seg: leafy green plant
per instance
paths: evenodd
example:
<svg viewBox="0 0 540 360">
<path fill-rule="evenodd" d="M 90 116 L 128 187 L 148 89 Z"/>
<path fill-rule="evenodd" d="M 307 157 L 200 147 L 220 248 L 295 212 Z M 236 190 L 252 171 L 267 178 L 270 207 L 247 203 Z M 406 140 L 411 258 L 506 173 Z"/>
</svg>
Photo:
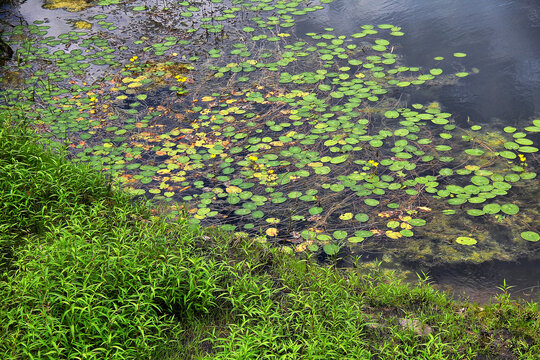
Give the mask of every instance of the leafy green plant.
<svg viewBox="0 0 540 360">
<path fill-rule="evenodd" d="M 397 273 L 385 271 L 380 262 L 375 264 L 356 262 L 354 267 L 344 271 L 318 265 L 313 257 L 298 258 L 249 238 L 209 228 L 204 229 L 189 223 L 186 208 L 179 220 L 171 221 L 153 204 L 134 201 L 103 175 L 86 166 L 70 164 L 63 156 L 62 147 L 43 149 L 48 145 L 23 126 L 0 126 L 0 168 L 0 180 L 3 205 L 11 214 L 0 218 L 3 263 L 0 274 L 0 358 L 45 358 L 87 359 L 161 358 L 172 359 L 205 358 L 271 357 L 296 358 L 300 356 L 334 358 L 465 358 L 509 356 L 532 360 L 538 352 L 539 319 L 536 303 L 525 304 L 511 300 L 506 282 L 502 285 L 503 294 L 485 306 L 453 301 L 448 295 L 434 289 L 424 274 L 415 286 L 403 283 Z M 21 195 L 32 192 L 31 202 L 21 203 Z"/>
</svg>

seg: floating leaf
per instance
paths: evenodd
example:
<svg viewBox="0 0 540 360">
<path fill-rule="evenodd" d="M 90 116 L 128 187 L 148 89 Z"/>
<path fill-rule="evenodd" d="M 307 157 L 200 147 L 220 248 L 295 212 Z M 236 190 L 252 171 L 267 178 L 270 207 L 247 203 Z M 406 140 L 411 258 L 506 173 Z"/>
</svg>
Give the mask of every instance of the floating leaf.
<svg viewBox="0 0 540 360">
<path fill-rule="evenodd" d="M 519 212 L 519 208 L 517 205 L 513 204 L 505 204 L 501 206 L 501 211 L 509 215 L 514 215 L 518 213 Z"/>
<path fill-rule="evenodd" d="M 474 176 L 471 178 L 471 182 L 476 185 L 486 185 L 490 182 L 488 178 L 483 176 Z"/>
<path fill-rule="evenodd" d="M 324 242 L 328 242 L 332 240 L 332 237 L 330 235 L 326 234 L 319 234 L 316 236 L 317 240 Z"/>
<path fill-rule="evenodd" d="M 533 242 L 536 242 L 540 240 L 540 236 L 538 233 L 531 231 L 526 231 L 521 233 L 521 237 L 525 240 Z"/>
<path fill-rule="evenodd" d="M 237 194 L 242 192 L 242 189 L 236 186 L 233 186 L 233 185 L 226 188 L 226 192 L 230 194 Z"/>
<path fill-rule="evenodd" d="M 467 214 L 471 215 L 472 216 L 481 216 L 485 214 L 486 213 L 482 210 L 476 209 L 469 209 L 468 211 L 467 209 Z"/>
<path fill-rule="evenodd" d="M 342 240 L 343 239 L 347 236 L 347 232 L 345 231 L 334 231 L 333 233 L 333 237 L 338 240 Z"/>
<path fill-rule="evenodd" d="M 385 232 L 386 236 L 392 239 L 397 239 L 402 237 L 403 235 L 399 232 L 397 232 L 389 230 Z"/>
<path fill-rule="evenodd" d="M 392 110 L 390 111 L 386 111 L 384 115 L 385 115 L 386 118 L 395 118 L 399 117 L 399 112 Z"/>
<path fill-rule="evenodd" d="M 503 152 L 499 152 L 499 154 L 500 156 L 511 160 L 516 158 L 517 156 L 514 152 L 508 151 L 501 151 Z"/>
<path fill-rule="evenodd" d="M 539 149 L 537 147 L 529 146 L 521 146 L 517 149 L 521 152 L 524 153 L 531 153 L 538 152 Z"/>
<path fill-rule="evenodd" d="M 268 236 L 272 236 L 273 237 L 277 236 L 278 232 L 279 232 L 277 228 L 267 228 L 266 231 L 265 231 Z"/>
<path fill-rule="evenodd" d="M 466 149 L 465 152 L 466 153 L 473 156 L 480 156 L 484 154 L 485 152 L 484 150 L 478 149 Z"/>
<path fill-rule="evenodd" d="M 410 219 L 407 221 L 410 225 L 417 226 L 424 226 L 426 224 L 426 220 L 418 218 L 412 218 L 414 219 Z"/>
<path fill-rule="evenodd" d="M 387 223 L 387 227 L 391 228 L 395 228 L 399 226 L 400 225 L 399 221 L 396 221 L 392 220 Z"/>
<path fill-rule="evenodd" d="M 369 206 L 377 206 L 379 203 L 379 201 L 375 199 L 366 198 L 368 199 L 364 199 L 365 204 Z"/>
<path fill-rule="evenodd" d="M 473 245 L 477 243 L 477 240 L 473 239 L 475 238 L 467 237 L 458 237 L 456 240 L 457 243 L 463 245 Z"/>
<path fill-rule="evenodd" d="M 401 235 L 405 236 L 406 237 L 412 237 L 414 235 L 413 231 L 412 231 L 409 229 L 404 229 L 400 231 Z"/>
<path fill-rule="evenodd" d="M 332 158 L 330 162 L 333 164 L 338 164 L 342 163 L 346 161 L 348 157 L 348 155 L 343 155 L 336 157 Z"/>
<path fill-rule="evenodd" d="M 367 214 L 363 213 L 359 213 L 354 216 L 355 219 L 360 222 L 367 222 L 369 220 L 369 216 Z"/>
<path fill-rule="evenodd" d="M 498 213 L 501 209 L 501 206 L 498 204 L 494 203 L 492 204 L 488 204 L 483 207 L 483 211 L 487 214 L 494 214 Z"/>
<path fill-rule="evenodd" d="M 340 219 L 345 221 L 348 220 L 352 219 L 353 215 L 353 214 L 349 212 L 347 213 L 341 214 L 339 217 Z"/>
<path fill-rule="evenodd" d="M 338 245 L 330 243 L 323 246 L 323 250 L 327 255 L 332 256 L 333 256 L 339 253 L 340 248 Z"/>
</svg>

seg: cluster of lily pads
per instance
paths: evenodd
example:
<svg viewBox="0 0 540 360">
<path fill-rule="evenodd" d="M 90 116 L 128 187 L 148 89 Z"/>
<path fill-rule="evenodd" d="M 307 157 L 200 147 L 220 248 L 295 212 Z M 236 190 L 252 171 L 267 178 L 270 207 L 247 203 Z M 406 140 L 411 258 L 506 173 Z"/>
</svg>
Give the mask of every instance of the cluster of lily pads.
<svg viewBox="0 0 540 360">
<path fill-rule="evenodd" d="M 173 215 L 186 207 L 194 222 L 265 236 L 298 251 L 322 251 L 334 256 L 345 243 L 374 251 L 384 246 L 417 246 L 420 238 L 429 237 L 463 256 L 462 244 L 506 253 L 517 246 L 523 254 L 540 238 L 535 220 L 537 204 L 527 202 L 527 192 L 538 185 L 535 170 L 538 164 L 533 138 L 540 130 L 540 119 L 522 129 L 509 126 L 498 132 L 484 132 L 479 125 L 464 130 L 458 127 L 438 103 L 408 105 L 399 99 L 404 88 L 453 84 L 470 73 L 464 70 L 446 74 L 442 56 L 434 58 L 442 65 L 431 70 L 402 65 L 390 38 L 404 35 L 401 28 L 389 24 L 361 26 L 355 34 L 342 35 L 329 28 L 297 38 L 294 32 L 295 17 L 324 8 L 325 1 L 310 7 L 291 1 L 232 1 L 233 6 L 213 8 L 222 1 L 215 0 L 205 5 L 184 1 L 158 10 L 139 4 L 130 9 L 143 19 L 173 12 L 192 21 L 179 29 L 139 35 L 128 45 L 113 36 L 126 34 L 103 14 L 93 15 L 88 22 L 111 35 L 75 30 L 57 37 L 47 37 L 47 25 L 41 22 L 24 27 L 17 26 L 11 36 L 18 55 L 4 76 L 3 98 L 7 110 L 19 109 L 42 135 L 64 143 L 75 161 L 88 163 L 112 174 L 134 195 L 147 196 L 170 205 Z M 503 245 L 485 235 L 490 227 L 505 225 L 515 241 Z M 452 216 L 465 220 L 438 234 L 434 225 Z M 199 44 L 205 51 L 196 50 L 196 39 L 219 40 L 216 46 Z M 449 61 L 458 61 L 467 54 L 453 53 Z"/>
</svg>

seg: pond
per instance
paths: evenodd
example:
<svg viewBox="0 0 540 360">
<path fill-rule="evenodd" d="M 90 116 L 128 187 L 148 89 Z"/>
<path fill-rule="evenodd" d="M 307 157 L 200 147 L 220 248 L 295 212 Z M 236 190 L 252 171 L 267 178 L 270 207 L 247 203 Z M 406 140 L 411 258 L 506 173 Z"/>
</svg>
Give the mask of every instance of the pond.
<svg viewBox="0 0 540 360">
<path fill-rule="evenodd" d="M 326 262 L 339 257 L 377 260 L 402 272 L 426 270 L 437 283 L 482 302 L 506 279 L 521 297 L 537 300 L 539 271 L 538 133 L 540 129 L 540 7 L 536 2 L 394 1 L 325 0 L 310 2 L 276 0 L 192 1 L 51 1 L 32 1 L 4 6 L 4 38 L 17 52 L 3 69 L 3 104 L 10 106 L 6 116 L 23 117 L 45 138 L 68 150 L 71 158 L 110 173 L 126 190 L 159 203 L 161 216 L 190 213 L 194 222 L 247 234 L 292 252 L 311 254 Z"/>
</svg>

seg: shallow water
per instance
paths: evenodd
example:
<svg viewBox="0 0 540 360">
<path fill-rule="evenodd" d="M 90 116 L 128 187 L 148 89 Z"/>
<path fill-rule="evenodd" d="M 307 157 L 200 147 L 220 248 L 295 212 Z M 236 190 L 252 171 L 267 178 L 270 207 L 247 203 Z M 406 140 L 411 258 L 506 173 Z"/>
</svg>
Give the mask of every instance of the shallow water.
<svg viewBox="0 0 540 360">
<path fill-rule="evenodd" d="M 515 298 L 521 298 L 527 301 L 539 301 L 538 291 L 540 284 L 540 260 L 531 260 L 526 259 L 515 262 L 505 262 L 496 260 L 480 264 L 470 264 L 442 265 L 429 269 L 429 274 L 433 282 L 437 284 L 439 288 L 447 290 L 457 297 L 466 298 L 479 303 L 486 303 L 490 301 L 490 298 L 502 292 L 500 288 L 506 279 L 506 284 L 511 286 L 509 293 Z"/>
<path fill-rule="evenodd" d="M 540 116 L 540 4 L 533 1 L 499 1 L 495 3 L 482 0 L 472 4 L 464 0 L 446 1 L 370 1 L 336 0 L 321 11 L 298 18 L 294 32 L 300 39 L 308 32 L 321 32 L 328 27 L 334 28 L 336 33 L 349 35 L 358 31 L 359 25 L 389 23 L 402 27 L 405 36 L 392 38 L 396 46 L 392 51 L 400 56 L 403 63 L 424 68 L 442 67 L 445 72 L 453 73 L 477 67 L 478 72 L 449 85 L 422 87 L 403 91 L 402 101 L 408 104 L 419 103 L 439 102 L 443 110 L 453 113 L 459 125 L 467 125 L 467 121 L 500 131 L 505 125 L 526 125 L 530 119 Z M 533 259 L 515 263 L 489 261 L 479 265 L 437 265 L 430 267 L 409 265 L 404 268 L 417 271 L 425 270 L 430 271 L 435 282 L 444 287 L 448 285 L 457 294 L 463 294 L 477 301 L 485 301 L 505 279 L 511 285 L 516 285 L 516 296 L 532 299 L 538 298 L 538 253 L 531 255 Z M 57 35 L 72 30 L 71 20 L 90 19 L 101 11 L 98 7 L 79 13 L 72 13 L 62 10 L 44 10 L 39 0 L 28 0 L 19 7 L 20 14 L 30 23 L 46 18 L 50 28 L 49 35 Z M 127 7 L 118 9 L 107 19 L 129 29 L 130 16 Z M 455 52 L 465 52 L 468 56 L 458 61 L 451 56 Z M 435 60 L 435 56 L 444 56 L 448 61 L 441 65 Z M 529 205 L 535 207 L 535 199 L 529 199 Z M 398 251 L 394 256 L 394 261 L 400 260 Z M 130 32 L 124 32 L 120 37 L 130 36 Z M 94 28 L 93 33 L 101 30 Z"/>
</svg>

